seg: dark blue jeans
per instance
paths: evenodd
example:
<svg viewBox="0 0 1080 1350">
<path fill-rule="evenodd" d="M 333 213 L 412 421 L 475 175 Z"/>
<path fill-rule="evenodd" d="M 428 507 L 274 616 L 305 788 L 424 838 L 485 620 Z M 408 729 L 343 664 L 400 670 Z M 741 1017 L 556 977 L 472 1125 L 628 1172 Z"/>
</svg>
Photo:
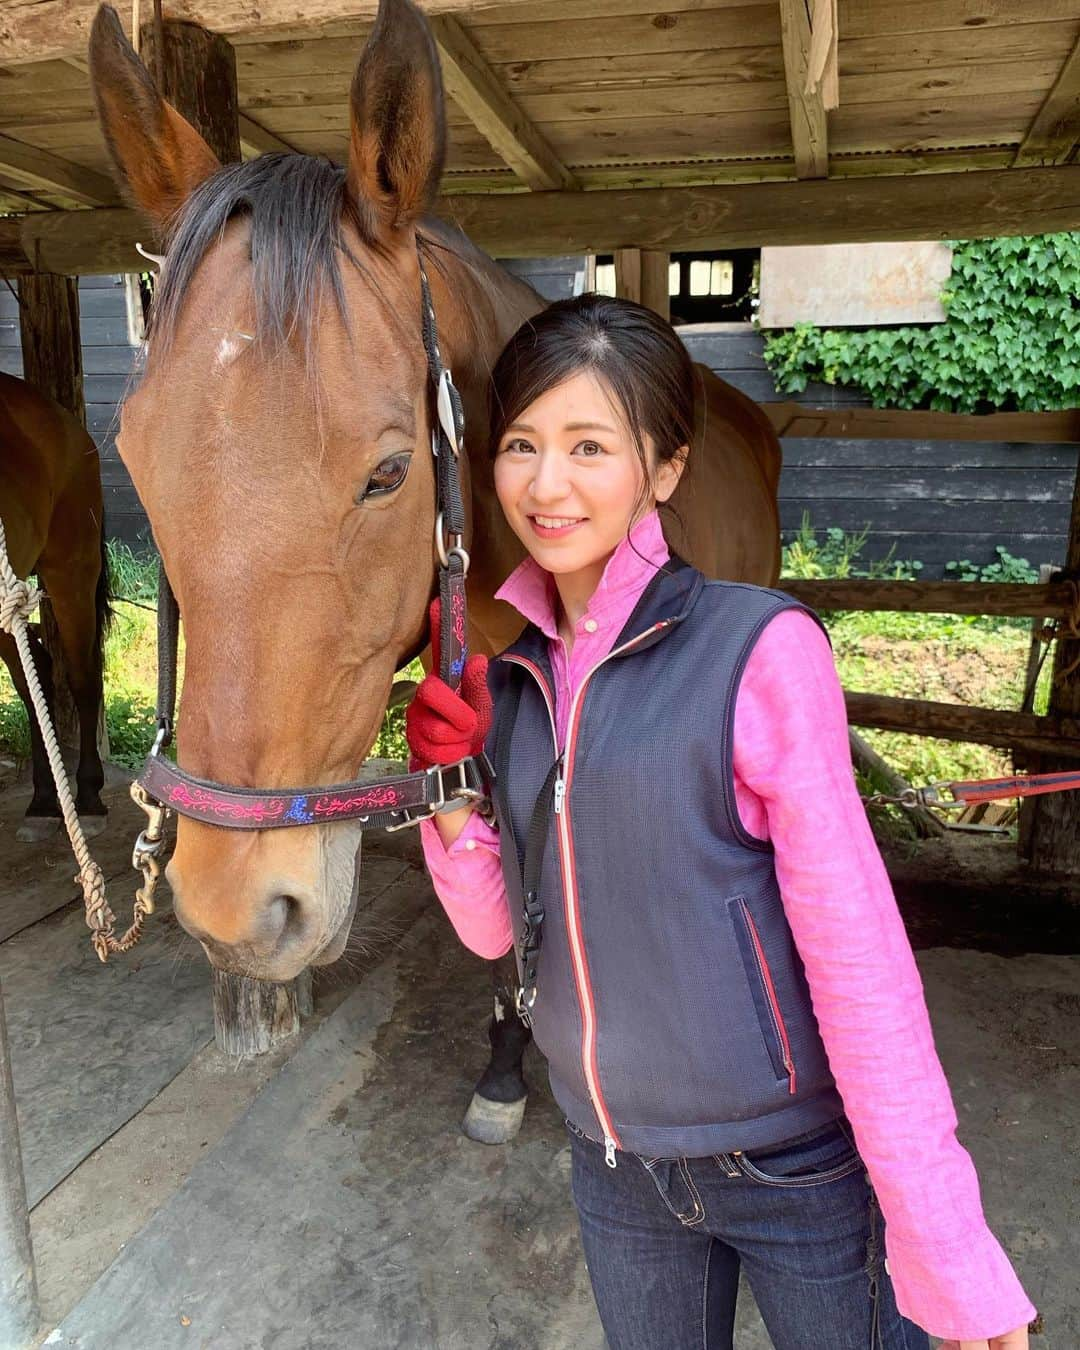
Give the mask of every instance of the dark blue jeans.
<svg viewBox="0 0 1080 1350">
<path fill-rule="evenodd" d="M 604 1149 L 571 1126 L 573 1195 L 578 1210 L 586 1262 L 610 1350 L 731 1350 L 740 1266 L 745 1272 L 775 1350 L 929 1350 L 929 1336 L 898 1314 L 890 1279 L 884 1268 L 883 1222 L 847 1122 L 841 1120 L 774 1148 L 702 1158 L 647 1158 L 619 1151 L 615 1169 L 605 1166 Z"/>
</svg>

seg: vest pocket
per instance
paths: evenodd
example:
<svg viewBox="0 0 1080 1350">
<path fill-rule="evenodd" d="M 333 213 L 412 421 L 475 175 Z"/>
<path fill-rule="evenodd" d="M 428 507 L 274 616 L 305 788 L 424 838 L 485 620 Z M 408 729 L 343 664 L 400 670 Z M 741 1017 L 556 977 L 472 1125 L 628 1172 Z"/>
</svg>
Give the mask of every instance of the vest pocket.
<svg viewBox="0 0 1080 1350">
<path fill-rule="evenodd" d="M 750 986 L 763 1037 L 778 1080 L 787 1079 L 790 1094 L 796 1093 L 796 1074 L 788 1033 L 758 930 L 745 900 L 739 896 L 731 903 L 737 940 Z"/>
</svg>

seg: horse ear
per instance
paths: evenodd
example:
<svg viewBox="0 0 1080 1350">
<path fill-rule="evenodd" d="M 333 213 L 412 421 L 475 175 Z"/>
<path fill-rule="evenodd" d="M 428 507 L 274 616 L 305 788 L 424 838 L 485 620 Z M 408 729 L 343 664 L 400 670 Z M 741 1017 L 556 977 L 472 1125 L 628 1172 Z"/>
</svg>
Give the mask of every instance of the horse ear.
<svg viewBox="0 0 1080 1350">
<path fill-rule="evenodd" d="M 193 190 L 220 167 L 220 162 L 192 126 L 163 99 L 126 36 L 114 8 L 102 4 L 95 17 L 89 42 L 89 69 L 99 120 L 122 188 L 155 225 L 164 229 Z"/>
<path fill-rule="evenodd" d="M 446 148 L 445 110 L 441 73 L 436 47 L 426 20 L 411 0 L 381 0 L 375 23 L 354 75 L 351 90 L 351 132 L 348 171 L 348 185 L 358 206 L 374 213 L 381 228 L 395 230 L 407 226 L 432 205 L 442 175 Z"/>
</svg>

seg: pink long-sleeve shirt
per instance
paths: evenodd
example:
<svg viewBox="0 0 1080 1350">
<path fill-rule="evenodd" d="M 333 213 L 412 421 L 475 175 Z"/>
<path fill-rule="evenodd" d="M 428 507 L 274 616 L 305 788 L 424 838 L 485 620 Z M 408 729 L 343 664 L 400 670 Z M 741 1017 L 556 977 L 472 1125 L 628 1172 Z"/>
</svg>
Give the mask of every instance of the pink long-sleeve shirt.
<svg viewBox="0 0 1080 1350">
<path fill-rule="evenodd" d="M 901 1313 L 937 1337 L 964 1340 L 1000 1335 L 1026 1324 L 1036 1313 L 984 1217 L 973 1163 L 954 1135 L 958 1119 L 936 1051 L 918 972 L 887 875 L 853 780 L 844 700 L 827 639 L 807 614 L 786 610 L 767 623 L 749 659 L 736 698 L 733 753 L 737 805 L 742 823 L 753 836 L 771 840 L 782 903 L 802 960 L 828 1060 L 885 1217 L 888 1263 Z M 574 635 L 570 654 L 557 631 L 554 580 L 529 558 L 497 592 L 547 636 L 554 674 L 557 730 L 562 745 L 573 694 L 590 668 L 609 652 L 647 583 L 669 555 L 658 517 L 654 511 L 616 549 Z M 432 821 L 422 827 L 423 848 L 436 891 L 462 941 L 480 955 L 494 959 L 512 946 L 510 917 L 500 863 L 498 832 L 475 814 L 448 850 Z"/>
</svg>

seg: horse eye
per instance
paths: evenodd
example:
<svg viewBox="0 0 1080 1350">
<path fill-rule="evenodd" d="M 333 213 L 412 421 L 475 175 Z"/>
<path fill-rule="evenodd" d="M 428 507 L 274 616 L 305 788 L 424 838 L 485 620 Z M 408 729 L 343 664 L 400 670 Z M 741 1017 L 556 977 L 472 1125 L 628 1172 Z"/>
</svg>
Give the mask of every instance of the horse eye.
<svg viewBox="0 0 1080 1350">
<path fill-rule="evenodd" d="M 379 463 L 373 471 L 358 500 L 362 500 L 368 497 L 392 492 L 401 486 L 407 475 L 411 460 L 411 454 L 406 453 L 391 456 Z"/>
</svg>

